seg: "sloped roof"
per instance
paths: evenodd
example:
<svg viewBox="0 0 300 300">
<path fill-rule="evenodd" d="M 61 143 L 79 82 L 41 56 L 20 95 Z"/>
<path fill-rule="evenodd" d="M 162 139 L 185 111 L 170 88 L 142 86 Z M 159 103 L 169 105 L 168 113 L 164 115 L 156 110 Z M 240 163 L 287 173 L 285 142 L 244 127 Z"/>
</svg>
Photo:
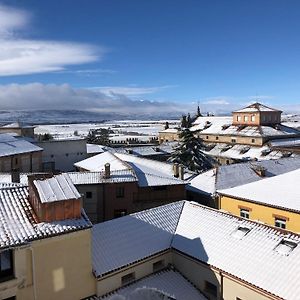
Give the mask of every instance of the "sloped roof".
<svg viewBox="0 0 300 300">
<path fill-rule="evenodd" d="M 228 189 L 223 189 L 216 191 L 221 194 L 229 196 L 265 204 L 272 206 L 278 207 L 289 210 L 300 212 L 300 191 L 299 187 L 300 179 L 300 169 L 298 169 L 287 173 L 257 181 L 235 187 Z"/>
<path fill-rule="evenodd" d="M 16 138 L 9 134 L 0 134 L 0 157 L 13 155 L 33 152 L 42 151 L 43 149 L 29 142 L 22 138 Z"/>
<path fill-rule="evenodd" d="M 169 204 L 156 209 L 152 209 L 94 225 L 92 229 L 92 244 L 93 266 L 94 272 L 97 277 L 102 276 L 112 271 L 159 252 L 169 249 L 184 202 L 182 201 Z"/>
<path fill-rule="evenodd" d="M 77 167 L 81 168 L 87 171 L 97 172 L 104 171 L 105 169 L 104 165 L 107 163 L 111 164 L 110 165 L 110 169 L 115 171 L 118 170 L 128 170 L 129 168 L 128 166 L 112 153 L 108 151 L 105 152 L 86 159 L 78 162 L 73 165 Z"/>
<path fill-rule="evenodd" d="M 265 170 L 265 177 L 271 177 L 292 171 L 300 168 L 300 157 L 291 157 L 285 158 L 271 160 L 267 160 L 226 165 L 219 166 L 217 169 L 210 170 L 198 175 L 190 181 L 190 184 L 186 187 L 193 191 L 209 194 L 214 194 L 218 188 L 218 190 L 227 189 L 263 179 L 264 177 L 259 176 L 254 169 L 257 167 L 263 167 Z"/>
<path fill-rule="evenodd" d="M 188 281 L 176 270 L 167 269 L 157 273 L 153 274 L 124 287 L 117 290 L 105 296 L 97 298 L 95 299 L 102 300 L 100 299 L 113 300 L 117 295 L 121 295 L 129 299 L 131 294 L 138 289 L 150 289 L 154 291 L 158 291 L 177 300 L 184 300 L 188 299 L 193 300 L 206 300 L 208 299 Z M 140 291 L 140 296 L 142 296 L 142 291 Z M 150 296 L 146 291 L 147 295 Z"/>
<path fill-rule="evenodd" d="M 96 276 L 101 276 L 107 273 L 134 263 L 161 251 L 173 248 L 190 256 L 202 262 L 215 267 L 255 286 L 284 299 L 297 299 L 300 292 L 300 287 L 298 283 L 300 278 L 300 236 L 296 234 L 241 218 L 191 202 L 180 201 L 96 225 L 92 231 L 93 265 Z M 290 253 L 279 251 L 280 244 L 287 239 L 295 243 L 296 246 Z M 241 228 L 246 228 L 246 235 Z"/>
<path fill-rule="evenodd" d="M 0 228 L 0 248 L 12 247 L 29 243 L 29 242 L 37 239 L 41 239 L 79 230 L 90 228 L 91 224 L 83 210 L 81 219 L 69 219 L 61 221 L 38 223 L 37 218 L 28 200 L 28 187 L 9 187 L 0 189 L 0 217 L 1 221 Z"/>
<path fill-rule="evenodd" d="M 105 179 L 104 172 L 69 172 L 67 173 L 75 185 L 93 184 L 108 183 L 132 182 L 136 182 L 137 180 L 136 176 L 132 170 L 120 170 L 116 171 L 111 171 L 110 173 L 110 177 Z"/>
<path fill-rule="evenodd" d="M 269 107 L 263 104 L 256 102 L 244 108 L 234 111 L 234 113 L 245 112 L 282 112 L 282 111 L 272 108 Z"/>
<path fill-rule="evenodd" d="M 33 180 L 33 183 L 37 189 L 42 203 L 54 202 L 58 201 L 74 199 L 80 199 L 81 196 L 68 175 L 65 172 L 64 174 L 56 175 L 50 178 L 41 179 L 37 180 Z"/>
<path fill-rule="evenodd" d="M 134 172 L 137 179 L 138 179 L 138 183 L 141 187 L 152 186 L 170 185 L 179 184 L 185 184 L 185 181 L 178 179 L 173 176 L 173 164 L 169 163 L 161 162 L 153 160 L 117 152 L 112 153 L 108 152 L 103 153 L 77 163 L 74 165 L 89 171 L 103 171 L 105 163 L 109 162 L 112 171 L 123 171 L 125 170 Z M 192 177 L 196 174 L 185 169 L 184 178 L 187 179 Z"/>
</svg>

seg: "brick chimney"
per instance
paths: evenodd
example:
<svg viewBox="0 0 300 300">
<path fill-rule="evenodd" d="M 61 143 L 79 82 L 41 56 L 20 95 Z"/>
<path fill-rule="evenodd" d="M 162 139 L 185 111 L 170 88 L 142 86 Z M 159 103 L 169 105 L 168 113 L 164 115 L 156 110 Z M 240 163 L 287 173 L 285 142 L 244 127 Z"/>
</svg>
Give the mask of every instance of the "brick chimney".
<svg viewBox="0 0 300 300">
<path fill-rule="evenodd" d="M 110 172 L 110 165 L 111 164 L 107 163 L 105 165 L 105 172 L 104 177 L 106 178 L 110 178 L 111 177 Z"/>
<path fill-rule="evenodd" d="M 37 174 L 28 176 L 29 194 L 29 201 L 37 216 L 39 222 L 48 222 L 59 221 L 69 219 L 77 219 L 81 218 L 81 196 L 75 187 L 70 178 L 67 174 L 54 175 L 52 174 Z"/>
</svg>

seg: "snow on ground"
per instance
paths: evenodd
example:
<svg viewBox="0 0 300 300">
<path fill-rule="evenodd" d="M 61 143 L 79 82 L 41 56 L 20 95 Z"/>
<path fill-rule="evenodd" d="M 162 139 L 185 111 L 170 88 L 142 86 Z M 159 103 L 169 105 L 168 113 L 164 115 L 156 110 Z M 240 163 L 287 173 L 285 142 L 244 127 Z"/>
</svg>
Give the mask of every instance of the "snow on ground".
<svg viewBox="0 0 300 300">
<path fill-rule="evenodd" d="M 288 115 L 282 115 L 282 124 L 286 126 L 295 128 L 300 129 L 300 114 L 296 114 L 294 115 L 290 114 Z"/>
<path fill-rule="evenodd" d="M 158 132 L 164 129 L 165 123 L 168 122 L 171 128 L 177 126 L 179 123 L 179 121 L 169 120 L 151 121 L 133 120 L 127 120 L 125 121 L 117 121 L 101 123 L 71 124 L 44 125 L 38 125 L 35 129 L 35 134 L 41 134 L 50 133 L 55 139 L 64 138 L 71 138 L 75 136 L 74 133 L 75 131 L 78 136 L 86 137 L 90 129 L 98 129 L 103 128 L 107 129 L 109 128 L 114 131 L 115 135 L 124 135 L 132 137 L 140 135 L 153 136 L 158 136 Z"/>
</svg>

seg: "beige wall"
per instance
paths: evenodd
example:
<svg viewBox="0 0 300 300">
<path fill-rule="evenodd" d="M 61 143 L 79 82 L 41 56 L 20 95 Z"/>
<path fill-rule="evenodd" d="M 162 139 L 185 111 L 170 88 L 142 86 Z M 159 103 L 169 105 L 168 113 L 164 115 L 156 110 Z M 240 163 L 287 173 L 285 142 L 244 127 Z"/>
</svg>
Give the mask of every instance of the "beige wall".
<svg viewBox="0 0 300 300">
<path fill-rule="evenodd" d="M 144 277 L 153 273 L 153 263 L 158 262 L 156 261 L 164 260 L 165 267 L 172 262 L 172 256 L 170 251 L 166 252 L 168 253 L 161 254 L 151 258 L 144 260 L 129 267 L 123 268 L 121 271 L 113 273 L 104 277 L 97 281 L 97 295 L 100 296 L 108 293 L 122 286 L 121 280 L 122 276 L 129 274 L 133 272 L 135 273 L 135 279 L 139 279 Z"/>
<path fill-rule="evenodd" d="M 33 252 L 33 259 L 35 283 L 37 299 L 49 300 L 54 299 L 80 299 L 95 294 L 95 279 L 92 273 L 91 256 L 91 231 L 89 229 L 67 234 L 57 237 L 36 241 L 32 244 Z"/>
<path fill-rule="evenodd" d="M 159 132 L 159 143 L 174 141 L 179 141 L 180 139 L 179 137 L 179 133 L 165 132 Z"/>
<path fill-rule="evenodd" d="M 209 143 L 223 143 L 232 144 L 232 139 L 234 139 L 237 141 L 233 144 L 241 144 L 259 146 L 263 145 L 264 141 L 262 137 L 254 137 L 256 136 L 250 137 L 241 136 L 229 135 L 223 135 L 209 134 L 205 134 L 200 132 L 198 135 L 204 142 Z M 255 139 L 254 140 L 254 141 L 251 140 Z"/>
</svg>

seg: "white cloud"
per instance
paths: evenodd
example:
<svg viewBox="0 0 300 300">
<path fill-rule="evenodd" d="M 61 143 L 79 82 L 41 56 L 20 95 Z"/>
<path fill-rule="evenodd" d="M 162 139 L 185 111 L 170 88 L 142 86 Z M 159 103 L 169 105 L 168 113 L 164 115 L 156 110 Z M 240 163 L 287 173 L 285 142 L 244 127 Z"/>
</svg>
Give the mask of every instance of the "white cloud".
<svg viewBox="0 0 300 300">
<path fill-rule="evenodd" d="M 203 104 L 216 105 L 228 105 L 230 104 L 227 100 L 223 99 L 214 99 L 216 100 L 211 100 L 203 102 L 202 102 Z"/>
<path fill-rule="evenodd" d="M 136 87 L 120 86 L 116 86 L 96 87 L 92 88 L 93 90 L 102 92 L 104 94 L 112 96 L 116 95 L 137 96 L 142 95 L 155 93 L 169 88 L 176 87 L 172 85 L 164 85 L 166 86 L 150 87 Z"/>
<path fill-rule="evenodd" d="M 31 74 L 35 73 L 50 72 L 62 70 L 67 66 L 88 63 L 101 59 L 106 50 L 104 48 L 96 47 L 91 45 L 71 42 L 64 42 L 45 40 L 35 40 L 22 38 L 16 35 L 15 32 L 28 26 L 30 22 L 30 17 L 27 12 L 7 7 L 0 4 L 0 76 L 5 76 Z"/>
<path fill-rule="evenodd" d="M 111 96 L 97 90 L 83 89 L 76 89 L 67 84 L 59 85 L 51 84 L 47 85 L 39 83 L 23 84 L 0 85 L 0 110 L 44 110 L 63 109 L 68 110 L 72 109 L 77 110 L 83 110 L 106 113 L 116 113 L 125 115 L 136 114 L 146 115 L 147 114 L 180 114 L 186 111 L 186 104 L 179 104 L 167 102 L 163 102 L 144 100 L 133 100 L 125 95 L 117 95 Z"/>
</svg>

